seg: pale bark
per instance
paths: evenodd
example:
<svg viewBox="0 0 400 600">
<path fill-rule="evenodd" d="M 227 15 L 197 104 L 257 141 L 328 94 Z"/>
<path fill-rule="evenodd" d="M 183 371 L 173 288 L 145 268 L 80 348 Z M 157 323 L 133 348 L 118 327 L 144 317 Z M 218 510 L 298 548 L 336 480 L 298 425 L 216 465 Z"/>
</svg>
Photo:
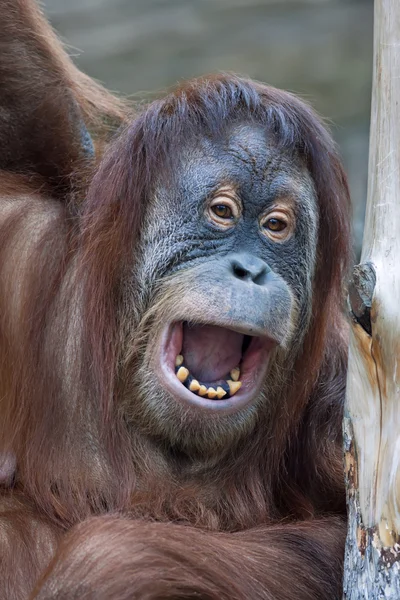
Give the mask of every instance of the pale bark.
<svg viewBox="0 0 400 600">
<path fill-rule="evenodd" d="M 348 494 L 349 526 L 345 560 L 344 597 L 348 600 L 400 599 L 400 548 L 399 544 L 400 522 L 400 0 L 375 0 L 374 45 L 374 74 L 371 119 L 368 196 L 361 265 L 355 268 L 349 296 L 353 319 L 351 335 L 344 430 L 346 471 Z"/>
</svg>

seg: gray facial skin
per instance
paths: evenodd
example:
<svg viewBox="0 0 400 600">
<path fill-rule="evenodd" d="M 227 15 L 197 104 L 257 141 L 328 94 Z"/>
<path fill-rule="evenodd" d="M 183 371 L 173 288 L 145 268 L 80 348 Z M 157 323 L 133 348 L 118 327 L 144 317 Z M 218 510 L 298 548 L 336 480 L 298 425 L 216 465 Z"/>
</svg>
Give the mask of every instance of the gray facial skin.
<svg viewBox="0 0 400 600">
<path fill-rule="evenodd" d="M 187 436 L 181 427 L 182 415 L 173 399 L 165 390 L 150 366 L 164 323 L 178 320 L 227 326 L 247 333 L 272 337 L 280 345 L 275 358 L 288 368 L 300 346 L 311 316 L 311 297 L 316 254 L 318 220 L 314 185 L 301 159 L 278 148 L 270 136 L 253 123 L 236 126 L 221 139 L 189 141 L 178 158 L 173 175 L 163 180 L 162 173 L 148 209 L 139 249 L 140 258 L 134 273 L 134 280 L 126 291 L 125 306 L 136 306 L 136 334 L 144 342 L 134 365 L 135 375 L 128 396 L 134 387 L 141 390 L 139 402 L 145 402 L 161 434 L 187 444 Z M 218 228 L 207 216 L 208 200 L 225 186 L 233 189 L 241 204 L 241 214 L 235 226 L 225 229 Z M 282 241 L 270 240 L 259 222 L 272 206 L 288 205 L 294 216 L 294 231 L 288 238 Z M 235 418 L 217 417 L 209 424 L 199 415 L 188 415 L 185 410 L 185 428 L 196 422 L 208 440 L 214 437 L 211 430 L 223 437 L 235 431 Z M 265 271 L 261 285 L 250 285 L 232 273 L 232 262 L 237 258 L 255 264 Z M 242 431 L 247 419 L 250 428 L 255 414 L 274 388 L 273 368 L 270 368 L 262 392 L 251 407 L 236 417 Z M 132 405 L 131 411 L 133 419 L 136 412 Z"/>
<path fill-rule="evenodd" d="M 270 144 L 267 136 L 254 125 L 238 126 L 226 140 L 214 141 L 202 140 L 198 146 L 183 149 L 181 168 L 168 188 L 160 185 L 150 208 L 142 239 L 142 263 L 139 268 L 138 277 L 140 286 L 145 294 L 158 279 L 232 253 L 241 252 L 248 253 L 265 261 L 273 271 L 281 276 L 291 289 L 300 307 L 309 302 L 315 258 L 317 230 L 317 214 L 313 182 L 299 158 L 283 154 Z M 243 204 L 243 215 L 237 226 L 230 231 L 221 231 L 211 225 L 204 215 L 207 198 L 223 184 L 229 184 L 236 188 L 237 193 Z M 286 198 L 293 199 L 296 216 L 296 229 L 292 238 L 283 243 L 275 243 L 260 233 L 258 217 L 278 200 Z"/>
</svg>

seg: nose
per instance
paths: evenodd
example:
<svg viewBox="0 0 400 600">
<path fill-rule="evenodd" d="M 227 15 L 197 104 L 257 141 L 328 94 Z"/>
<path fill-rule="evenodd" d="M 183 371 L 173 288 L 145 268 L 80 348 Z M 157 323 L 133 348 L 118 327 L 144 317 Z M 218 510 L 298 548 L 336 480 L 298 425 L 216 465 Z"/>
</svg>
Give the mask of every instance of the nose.
<svg viewBox="0 0 400 600">
<path fill-rule="evenodd" d="M 262 286 L 266 284 L 267 275 L 272 270 L 265 261 L 253 255 L 245 253 L 236 253 L 229 256 L 229 262 L 230 268 L 235 278 Z"/>
</svg>

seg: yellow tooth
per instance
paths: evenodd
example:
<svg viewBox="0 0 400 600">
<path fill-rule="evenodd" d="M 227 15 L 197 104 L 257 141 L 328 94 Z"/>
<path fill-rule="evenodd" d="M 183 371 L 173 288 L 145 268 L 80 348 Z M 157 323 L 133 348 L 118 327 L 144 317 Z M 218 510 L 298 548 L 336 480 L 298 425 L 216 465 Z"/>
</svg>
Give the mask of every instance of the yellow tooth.
<svg viewBox="0 0 400 600">
<path fill-rule="evenodd" d="M 184 363 L 183 362 L 184 359 L 182 355 L 177 355 L 175 363 L 175 366 L 179 367 L 180 366 Z"/>
<path fill-rule="evenodd" d="M 194 392 L 194 391 L 198 391 L 200 388 L 201 387 L 198 381 L 194 379 L 193 379 L 189 386 L 189 389 Z"/>
<path fill-rule="evenodd" d="M 207 392 L 207 387 L 205 385 L 201 385 L 198 391 L 198 395 L 201 396 L 205 396 Z"/>
<path fill-rule="evenodd" d="M 188 369 L 184 367 L 180 367 L 177 372 L 176 374 L 178 379 L 183 383 L 187 378 L 189 374 L 189 370 Z"/>
<path fill-rule="evenodd" d="M 210 399 L 216 398 L 215 397 L 217 396 L 217 392 L 214 388 L 210 387 L 209 389 L 208 387 L 207 394 Z"/>
<path fill-rule="evenodd" d="M 237 368 L 232 369 L 230 373 L 231 379 L 236 382 L 237 381 L 239 380 L 240 375 L 240 371 L 239 367 L 235 367 Z"/>
<path fill-rule="evenodd" d="M 230 395 L 232 396 L 239 390 L 242 385 L 242 382 L 238 381 L 227 380 L 227 383 L 229 387 L 230 391 Z"/>
<path fill-rule="evenodd" d="M 217 390 L 217 396 L 219 399 L 223 398 L 226 394 L 226 392 L 222 387 L 218 386 L 216 392 Z"/>
</svg>

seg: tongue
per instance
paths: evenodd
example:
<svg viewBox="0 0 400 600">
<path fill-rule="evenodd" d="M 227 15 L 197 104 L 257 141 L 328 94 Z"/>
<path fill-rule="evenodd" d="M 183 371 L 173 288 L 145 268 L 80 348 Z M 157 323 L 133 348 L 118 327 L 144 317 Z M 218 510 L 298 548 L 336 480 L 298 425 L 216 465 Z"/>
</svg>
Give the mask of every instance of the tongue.
<svg viewBox="0 0 400 600">
<path fill-rule="evenodd" d="M 203 382 L 211 383 L 229 377 L 229 372 L 235 367 L 239 365 L 242 355 L 242 348 L 244 337 L 242 334 L 223 328 L 209 325 L 201 326 L 190 326 L 184 322 L 183 329 L 183 342 L 182 353 L 184 357 L 184 364 L 189 370 L 192 376 Z"/>
</svg>

